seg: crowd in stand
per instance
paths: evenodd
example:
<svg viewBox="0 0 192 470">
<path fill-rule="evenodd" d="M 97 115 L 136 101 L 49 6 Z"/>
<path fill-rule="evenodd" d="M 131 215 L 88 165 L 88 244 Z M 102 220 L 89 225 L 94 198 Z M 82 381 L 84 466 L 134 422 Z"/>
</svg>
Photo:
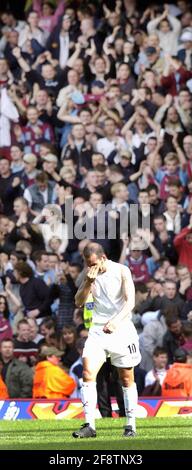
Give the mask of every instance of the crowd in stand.
<svg viewBox="0 0 192 470">
<path fill-rule="evenodd" d="M 83 310 L 75 308 L 74 298 L 84 274 L 83 250 L 89 240 L 101 243 L 109 259 L 125 264 L 130 268 L 136 288 L 136 305 L 133 314 L 133 321 L 140 335 L 142 362 L 135 372 L 139 393 L 160 394 L 159 384 L 167 394 L 172 386 L 165 386 L 166 375 L 173 363 L 180 363 L 187 377 L 192 376 L 191 356 L 192 352 L 192 8 L 189 0 L 178 0 L 174 3 L 159 5 L 149 2 L 146 8 L 135 0 L 76 1 L 64 0 L 26 0 L 25 10 L 16 17 L 7 0 L 7 8 L 0 11 L 0 369 L 0 398 L 53 397 L 54 377 L 57 383 L 56 398 L 78 397 L 81 384 L 82 364 L 81 354 L 87 333 Z M 137 207 L 137 226 L 134 233 L 128 221 L 133 211 Z M 179 391 L 180 396 L 192 396 L 192 385 Z M 115 223 L 115 237 L 108 236 Z M 42 391 L 42 373 L 47 379 Z M 114 371 L 110 369 L 108 376 L 112 378 Z"/>
</svg>

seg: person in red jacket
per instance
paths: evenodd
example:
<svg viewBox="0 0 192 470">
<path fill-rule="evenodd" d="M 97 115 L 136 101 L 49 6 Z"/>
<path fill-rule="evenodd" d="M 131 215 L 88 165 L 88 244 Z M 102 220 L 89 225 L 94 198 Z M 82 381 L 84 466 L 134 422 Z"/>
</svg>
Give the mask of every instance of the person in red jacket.
<svg viewBox="0 0 192 470">
<path fill-rule="evenodd" d="M 174 245 L 178 253 L 179 257 L 179 264 L 186 265 L 184 266 L 188 267 L 189 271 L 192 272 L 192 214 L 191 216 L 189 225 L 181 230 L 181 231 L 174 239 Z"/>
<path fill-rule="evenodd" d="M 161 79 L 161 83 L 168 93 L 172 95 L 173 96 L 177 96 L 180 90 L 183 85 L 186 85 L 186 83 L 191 77 L 192 79 L 192 71 L 187 70 L 178 57 L 172 57 L 167 54 L 166 57 L 165 67 L 163 73 L 163 75 Z"/>
</svg>

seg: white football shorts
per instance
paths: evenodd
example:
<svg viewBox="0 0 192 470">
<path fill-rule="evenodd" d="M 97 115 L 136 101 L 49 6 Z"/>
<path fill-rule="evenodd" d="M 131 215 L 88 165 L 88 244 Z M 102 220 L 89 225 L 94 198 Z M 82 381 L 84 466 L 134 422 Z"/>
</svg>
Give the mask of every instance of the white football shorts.
<svg viewBox="0 0 192 470">
<path fill-rule="evenodd" d="M 88 358 L 93 365 L 100 362 L 105 362 L 107 357 L 110 356 L 112 365 L 121 368 L 130 368 L 134 367 L 140 363 L 141 359 L 139 348 L 139 340 L 137 332 L 133 323 L 130 319 L 125 322 L 122 322 L 119 328 L 114 332 L 110 334 L 103 333 L 103 325 L 95 325 L 90 328 L 88 338 L 87 338 L 83 352 L 83 358 Z"/>
</svg>

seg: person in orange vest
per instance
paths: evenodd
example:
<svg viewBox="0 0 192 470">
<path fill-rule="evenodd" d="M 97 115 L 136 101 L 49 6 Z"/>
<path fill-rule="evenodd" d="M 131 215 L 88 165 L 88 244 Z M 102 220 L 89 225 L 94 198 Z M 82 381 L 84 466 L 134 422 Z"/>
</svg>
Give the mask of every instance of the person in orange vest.
<svg viewBox="0 0 192 470">
<path fill-rule="evenodd" d="M 63 354 L 63 352 L 59 351 L 56 347 L 52 346 L 53 347 L 45 347 L 41 354 L 44 359 L 39 362 L 35 367 L 35 370 L 33 382 L 33 398 L 41 398 L 56 399 L 54 398 L 62 399 L 69 398 L 76 386 L 75 381 L 59 366 L 60 358 Z"/>
<path fill-rule="evenodd" d="M 9 397 L 9 396 L 8 392 L 7 387 L 2 378 L 0 374 L 0 400 L 8 399 Z"/>
<path fill-rule="evenodd" d="M 7 387 L 2 376 L 3 362 L 1 356 L 0 359 L 0 400 L 8 399 L 9 397 L 9 395 Z"/>
<path fill-rule="evenodd" d="M 192 397 L 192 353 L 188 352 L 181 348 L 177 348 L 175 352 L 174 357 L 175 361 L 168 371 L 163 382 L 162 387 L 162 396 L 168 398 L 183 398 Z"/>
</svg>

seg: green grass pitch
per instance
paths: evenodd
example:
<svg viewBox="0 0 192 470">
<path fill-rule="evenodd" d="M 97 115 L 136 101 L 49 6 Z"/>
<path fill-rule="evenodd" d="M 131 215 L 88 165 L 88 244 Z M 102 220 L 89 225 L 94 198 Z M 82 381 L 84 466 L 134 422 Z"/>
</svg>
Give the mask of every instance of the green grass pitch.
<svg viewBox="0 0 192 470">
<path fill-rule="evenodd" d="M 177 418 L 146 418 L 137 420 L 137 436 L 134 438 L 126 438 L 122 437 L 122 431 L 124 424 L 124 419 L 103 419 L 97 420 L 97 437 L 90 439 L 74 439 L 71 435 L 72 431 L 78 429 L 83 421 L 78 419 L 66 420 L 37 420 L 31 421 L 27 420 L 15 421 L 0 421 L 0 449 L 9 450 L 77 450 L 143 450 L 147 449 L 152 450 L 183 450 L 192 449 L 192 418 L 188 417 L 179 417 Z"/>
</svg>

